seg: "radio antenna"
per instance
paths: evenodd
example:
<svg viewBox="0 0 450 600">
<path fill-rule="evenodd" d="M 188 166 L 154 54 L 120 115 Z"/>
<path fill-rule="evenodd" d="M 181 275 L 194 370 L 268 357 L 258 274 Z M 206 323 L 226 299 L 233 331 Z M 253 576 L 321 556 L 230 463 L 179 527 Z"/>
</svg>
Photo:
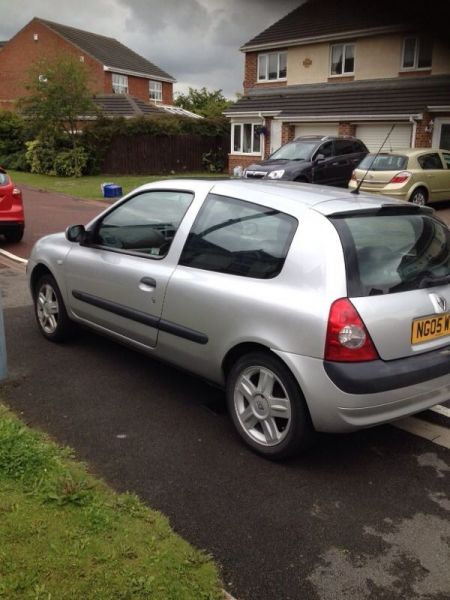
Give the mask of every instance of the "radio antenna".
<svg viewBox="0 0 450 600">
<path fill-rule="evenodd" d="M 381 152 L 382 149 L 386 143 L 395 127 L 394 123 L 391 128 L 383 142 L 377 152 L 366 171 L 357 186 L 351 193 L 354 194 L 358 195 L 359 193 L 360 188 L 366 177 L 368 173 L 371 169 L 377 158 Z"/>
</svg>

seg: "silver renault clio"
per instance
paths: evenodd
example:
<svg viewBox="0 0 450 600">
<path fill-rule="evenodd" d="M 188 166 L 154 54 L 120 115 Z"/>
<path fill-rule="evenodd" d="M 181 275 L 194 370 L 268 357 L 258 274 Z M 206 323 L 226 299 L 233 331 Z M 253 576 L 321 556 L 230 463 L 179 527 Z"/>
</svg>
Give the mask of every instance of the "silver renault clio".
<svg viewBox="0 0 450 600">
<path fill-rule="evenodd" d="M 165 180 L 140 187 L 110 207 L 87 225 L 71 225 L 65 233 L 47 236 L 36 243 L 28 264 L 28 275 L 40 333 L 53 342 L 63 341 L 79 323 L 162 360 L 186 369 L 226 388 L 229 412 L 239 435 L 250 447 L 266 457 L 281 459 L 301 452 L 310 442 L 313 431 L 344 432 L 388 422 L 450 399 L 450 232 L 429 208 L 336 189 L 305 184 L 240 180 L 184 180 Z"/>
</svg>

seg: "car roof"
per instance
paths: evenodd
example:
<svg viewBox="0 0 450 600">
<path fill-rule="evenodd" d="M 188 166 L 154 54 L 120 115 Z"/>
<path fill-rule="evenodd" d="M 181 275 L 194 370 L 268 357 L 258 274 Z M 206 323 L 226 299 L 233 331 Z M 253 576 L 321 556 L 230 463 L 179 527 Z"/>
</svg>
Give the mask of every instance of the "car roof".
<svg viewBox="0 0 450 600">
<path fill-rule="evenodd" d="M 140 191 L 155 189 L 168 189 L 188 190 L 206 194 L 210 193 L 247 201 L 256 204 L 273 208 L 300 218 L 308 210 L 313 210 L 327 216 L 340 212 L 349 212 L 380 208 L 387 205 L 406 207 L 404 202 L 365 193 L 353 194 L 345 189 L 297 182 L 263 181 L 253 181 L 246 179 L 239 179 L 217 180 L 205 178 L 206 179 L 172 179 L 155 182 L 141 186 Z"/>
<path fill-rule="evenodd" d="M 442 149 L 436 148 L 396 148 L 388 151 L 382 150 L 379 155 L 401 155 L 409 157 L 421 156 L 419 155 L 423 154 L 433 153 L 440 152 L 445 152 L 447 151 Z M 377 153 L 375 152 L 370 154 L 373 155 Z"/>
</svg>

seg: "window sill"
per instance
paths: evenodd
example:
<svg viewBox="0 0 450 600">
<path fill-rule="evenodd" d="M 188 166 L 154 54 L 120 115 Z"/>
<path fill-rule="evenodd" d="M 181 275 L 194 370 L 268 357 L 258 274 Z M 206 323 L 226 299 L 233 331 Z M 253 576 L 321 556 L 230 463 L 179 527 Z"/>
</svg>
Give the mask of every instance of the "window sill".
<svg viewBox="0 0 450 600">
<path fill-rule="evenodd" d="M 278 79 L 262 79 L 264 80 L 257 79 L 256 82 L 258 84 L 265 83 L 267 84 L 281 82 L 287 82 L 287 78 L 280 78 Z"/>
<path fill-rule="evenodd" d="M 403 69 L 399 71 L 399 77 L 418 76 L 424 76 L 431 75 L 432 69 L 427 67 L 428 68 L 412 69 Z"/>
<path fill-rule="evenodd" d="M 349 74 L 347 75 L 330 75 L 328 78 L 328 82 L 349 82 L 354 81 L 355 77 L 354 78 L 354 74 Z"/>
<path fill-rule="evenodd" d="M 238 151 L 231 151 L 230 154 L 232 156 L 254 157 L 260 157 L 262 156 L 262 152 L 245 153 L 246 152 Z"/>
</svg>

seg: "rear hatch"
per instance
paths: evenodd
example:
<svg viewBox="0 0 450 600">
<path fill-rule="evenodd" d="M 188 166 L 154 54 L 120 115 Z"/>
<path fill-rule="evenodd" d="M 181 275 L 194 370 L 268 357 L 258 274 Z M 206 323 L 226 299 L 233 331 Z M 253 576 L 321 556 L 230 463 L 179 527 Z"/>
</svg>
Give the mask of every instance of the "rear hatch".
<svg viewBox="0 0 450 600">
<path fill-rule="evenodd" d="M 406 205 L 404 209 L 392 205 L 375 209 L 332 216 L 331 219 L 338 231 L 343 245 L 346 265 L 348 295 L 363 321 L 372 339 L 380 357 L 384 360 L 392 360 L 436 349 L 450 344 L 450 233 L 446 225 L 435 217 L 430 210 Z"/>
<path fill-rule="evenodd" d="M 374 191 L 383 189 L 386 185 L 390 183 L 393 177 L 398 173 L 406 169 L 408 162 L 407 156 L 402 155 L 385 153 L 377 156 L 372 154 L 367 155 L 361 162 L 358 167 L 354 172 L 354 176 L 358 184 L 363 177 L 364 179 L 361 189 L 368 191 Z"/>
<path fill-rule="evenodd" d="M 0 171 L 0 211 L 10 210 L 12 205 L 12 192 L 13 186 L 8 175 L 5 173 Z"/>
</svg>

